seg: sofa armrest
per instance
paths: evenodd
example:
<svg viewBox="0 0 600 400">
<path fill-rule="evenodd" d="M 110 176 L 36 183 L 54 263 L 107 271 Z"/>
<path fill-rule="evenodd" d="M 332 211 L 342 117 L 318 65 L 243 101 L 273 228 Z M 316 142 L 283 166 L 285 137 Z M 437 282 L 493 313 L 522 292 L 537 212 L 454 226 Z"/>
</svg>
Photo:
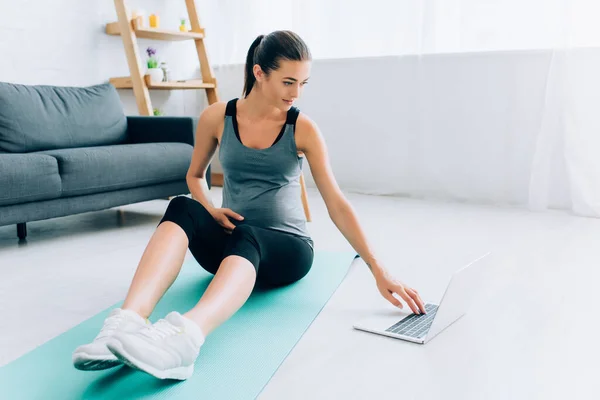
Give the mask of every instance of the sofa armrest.
<svg viewBox="0 0 600 400">
<path fill-rule="evenodd" d="M 174 117 L 152 116 L 127 116 L 127 125 L 128 143 L 146 143 L 169 142 L 177 142 L 186 143 L 194 146 L 195 140 L 195 133 L 198 121 L 197 117 Z M 207 165 L 206 178 L 208 189 L 212 188 L 211 170 L 211 165 Z"/>
<path fill-rule="evenodd" d="M 198 118 L 192 117 L 174 117 L 152 116 L 127 116 L 127 131 L 129 143 L 146 143 L 169 142 L 179 142 L 189 144 L 193 146 L 195 142 L 195 132 L 198 121 Z"/>
</svg>

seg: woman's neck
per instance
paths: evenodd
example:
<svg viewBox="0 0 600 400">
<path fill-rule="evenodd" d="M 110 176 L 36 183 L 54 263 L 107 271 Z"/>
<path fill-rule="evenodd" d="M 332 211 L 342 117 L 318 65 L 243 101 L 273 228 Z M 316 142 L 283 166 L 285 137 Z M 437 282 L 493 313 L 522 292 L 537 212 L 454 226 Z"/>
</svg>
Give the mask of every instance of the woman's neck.
<svg viewBox="0 0 600 400">
<path fill-rule="evenodd" d="M 246 118 L 254 121 L 269 120 L 277 120 L 281 119 L 281 110 L 271 105 L 266 101 L 265 97 L 261 95 L 255 86 L 248 96 L 239 100 L 238 105 L 241 103 Z"/>
</svg>

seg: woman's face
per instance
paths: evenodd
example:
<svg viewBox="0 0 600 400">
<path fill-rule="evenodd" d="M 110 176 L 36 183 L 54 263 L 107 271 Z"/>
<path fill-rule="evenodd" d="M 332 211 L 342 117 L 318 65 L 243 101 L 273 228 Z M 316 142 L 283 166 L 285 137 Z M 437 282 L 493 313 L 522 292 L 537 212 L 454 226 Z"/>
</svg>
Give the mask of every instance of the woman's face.
<svg viewBox="0 0 600 400">
<path fill-rule="evenodd" d="M 279 60 L 280 67 L 276 70 L 270 71 L 269 75 L 265 75 L 258 64 L 254 66 L 254 73 L 260 83 L 262 93 L 272 105 L 282 110 L 287 112 L 302 93 L 304 86 L 307 82 L 310 75 L 311 61 L 299 61 Z"/>
</svg>

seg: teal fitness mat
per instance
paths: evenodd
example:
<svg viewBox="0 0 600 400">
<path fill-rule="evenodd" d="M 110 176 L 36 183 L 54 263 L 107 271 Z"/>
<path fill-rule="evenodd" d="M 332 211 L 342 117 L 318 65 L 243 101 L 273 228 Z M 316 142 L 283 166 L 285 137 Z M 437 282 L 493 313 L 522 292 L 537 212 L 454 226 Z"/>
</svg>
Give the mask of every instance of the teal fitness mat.
<svg viewBox="0 0 600 400">
<path fill-rule="evenodd" d="M 34 399 L 182 399 L 239 400 L 256 398 L 344 279 L 356 254 L 349 252 L 330 252 L 316 251 L 312 270 L 300 281 L 284 288 L 255 288 L 248 301 L 236 314 L 213 332 L 202 347 L 196 363 L 194 376 L 185 381 L 161 380 L 125 366 L 94 372 L 77 370 L 72 366 L 71 357 L 73 351 L 78 345 L 89 342 L 97 335 L 110 310 L 123 304 L 118 303 L 42 345 L 0 369 L 0 398 L 25 400 Z M 173 310 L 183 312 L 195 305 L 213 277 L 193 261 L 185 262 L 179 277 L 160 301 L 150 319 L 153 323 Z"/>
</svg>

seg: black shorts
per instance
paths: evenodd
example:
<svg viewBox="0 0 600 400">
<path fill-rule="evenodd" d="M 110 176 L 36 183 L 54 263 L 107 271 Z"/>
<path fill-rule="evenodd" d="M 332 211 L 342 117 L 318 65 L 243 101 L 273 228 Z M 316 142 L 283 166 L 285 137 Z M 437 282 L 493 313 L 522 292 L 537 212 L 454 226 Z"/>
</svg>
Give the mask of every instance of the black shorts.
<svg viewBox="0 0 600 400">
<path fill-rule="evenodd" d="M 215 274 L 224 258 L 231 255 L 237 255 L 250 261 L 256 270 L 258 280 L 269 285 L 278 286 L 292 283 L 304 277 L 309 271 L 312 265 L 314 256 L 313 246 L 309 243 L 310 239 L 289 233 L 242 224 L 237 226 L 230 234 L 226 233 L 221 225 L 215 221 L 202 204 L 197 201 L 184 196 L 180 196 L 172 199 L 164 215 L 159 224 L 165 221 L 170 221 L 181 227 L 188 237 L 190 251 L 199 264 L 210 273 Z"/>
</svg>

